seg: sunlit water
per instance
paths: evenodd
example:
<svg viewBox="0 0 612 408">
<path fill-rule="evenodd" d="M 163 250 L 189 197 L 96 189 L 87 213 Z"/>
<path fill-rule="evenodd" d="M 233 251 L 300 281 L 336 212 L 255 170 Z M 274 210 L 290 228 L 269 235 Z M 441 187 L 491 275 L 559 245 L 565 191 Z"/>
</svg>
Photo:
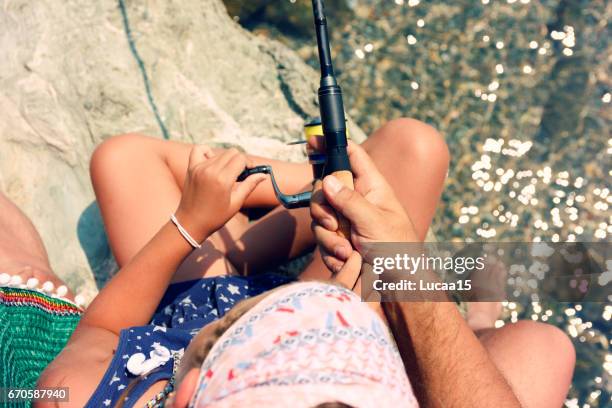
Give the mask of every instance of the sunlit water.
<svg viewBox="0 0 612 408">
<path fill-rule="evenodd" d="M 451 2 L 408 0 L 329 0 L 328 7 L 335 59 L 348 113 L 368 132 L 392 118 L 410 116 L 434 125 L 445 137 L 453 156 L 447 184 L 434 226 L 438 240 L 587 241 L 609 241 L 612 230 L 611 154 L 612 84 L 609 73 L 612 4 L 605 1 L 459 0 Z M 552 323 L 564 329 L 576 344 L 578 360 L 574 382 L 566 405 L 572 407 L 609 407 L 612 389 L 612 361 L 610 333 L 611 304 L 543 304 L 505 304 L 504 322 L 525 318 Z M 228 5 L 247 27 L 261 34 L 272 36 L 294 48 L 310 64 L 317 67 L 315 42 L 310 33 L 309 1 L 276 1 L 252 14 L 228 0 Z"/>
</svg>

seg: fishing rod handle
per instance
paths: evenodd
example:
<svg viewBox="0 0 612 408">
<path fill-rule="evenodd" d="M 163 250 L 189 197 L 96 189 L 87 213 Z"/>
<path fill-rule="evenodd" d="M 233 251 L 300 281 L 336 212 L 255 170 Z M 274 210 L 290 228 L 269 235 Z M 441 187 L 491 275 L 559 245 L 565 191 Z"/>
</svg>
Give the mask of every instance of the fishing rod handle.
<svg viewBox="0 0 612 408">
<path fill-rule="evenodd" d="M 337 234 L 351 242 L 351 225 L 349 220 L 339 213 L 337 211 L 338 227 Z M 344 186 L 354 191 L 354 184 L 353 175 L 350 171 L 346 170 L 340 170 L 342 171 L 337 171 L 331 174 L 337 178 Z"/>
</svg>

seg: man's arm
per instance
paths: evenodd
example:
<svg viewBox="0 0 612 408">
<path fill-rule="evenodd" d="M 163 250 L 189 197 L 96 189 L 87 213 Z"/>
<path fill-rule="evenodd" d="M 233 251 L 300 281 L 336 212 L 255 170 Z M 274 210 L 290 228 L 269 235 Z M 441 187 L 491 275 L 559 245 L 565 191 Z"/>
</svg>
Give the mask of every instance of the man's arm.
<svg viewBox="0 0 612 408">
<path fill-rule="evenodd" d="M 427 407 L 462 407 L 493 406 L 499 408 L 521 407 L 520 403 L 509 385 L 489 357 L 487 352 L 463 319 L 454 303 L 450 302 L 384 302 L 382 307 L 398 347 L 412 384 L 420 402 Z"/>
<path fill-rule="evenodd" d="M 383 303 L 382 308 L 395 338 L 409 377 L 422 404 L 427 407 L 520 407 L 519 401 L 506 381 L 489 357 L 487 352 L 467 325 L 454 304 L 443 297 L 440 302 Z M 323 182 L 324 200 L 314 198 L 311 207 L 314 232 L 318 243 L 326 256 L 334 259 L 337 247 L 351 246 L 361 253 L 367 243 L 378 242 L 417 242 L 418 238 L 409 219 L 390 187 L 362 148 L 350 143 L 349 154 L 355 178 L 355 192 L 346 188 L 332 176 L 326 177 Z M 352 229 L 350 243 L 337 235 L 333 228 L 323 226 L 330 225 L 337 228 L 337 222 L 329 206 L 350 220 Z M 436 279 L 424 270 L 423 278 Z M 344 264 L 344 260 L 335 259 L 334 263 Z M 344 268 L 350 268 L 348 260 Z M 357 267 L 354 276 L 360 274 Z"/>
</svg>

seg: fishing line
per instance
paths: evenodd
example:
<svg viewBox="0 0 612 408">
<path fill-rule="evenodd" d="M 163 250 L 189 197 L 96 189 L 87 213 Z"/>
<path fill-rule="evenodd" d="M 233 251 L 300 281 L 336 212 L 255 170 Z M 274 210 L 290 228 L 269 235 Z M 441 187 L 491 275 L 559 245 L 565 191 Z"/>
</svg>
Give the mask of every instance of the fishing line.
<svg viewBox="0 0 612 408">
<path fill-rule="evenodd" d="M 169 133 L 160 115 L 152 94 L 151 86 L 144 62 L 138 53 L 132 33 L 124 0 L 117 0 L 122 17 L 123 24 L 130 50 L 137 63 L 142 76 L 148 101 L 153 113 L 162 133 L 163 139 L 170 140 Z"/>
</svg>

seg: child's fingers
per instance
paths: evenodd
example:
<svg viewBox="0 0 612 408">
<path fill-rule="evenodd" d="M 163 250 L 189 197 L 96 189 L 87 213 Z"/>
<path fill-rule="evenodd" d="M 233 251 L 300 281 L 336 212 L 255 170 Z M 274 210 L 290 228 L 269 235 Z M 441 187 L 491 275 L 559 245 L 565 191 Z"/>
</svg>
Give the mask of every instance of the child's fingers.
<svg viewBox="0 0 612 408">
<path fill-rule="evenodd" d="M 312 136 L 314 137 L 309 137 L 307 141 L 310 148 L 311 148 L 316 151 L 321 152 L 325 151 L 325 140 L 324 136 Z"/>
<path fill-rule="evenodd" d="M 188 169 L 192 169 L 199 164 L 211 158 L 214 154 L 212 150 L 209 146 L 205 145 L 194 145 L 190 152 L 188 164 Z"/>
<path fill-rule="evenodd" d="M 230 158 L 224 165 L 222 169 L 225 179 L 233 184 L 236 180 L 242 171 L 246 168 L 247 164 L 247 160 L 245 154 L 238 153 L 230 157 Z"/>
<path fill-rule="evenodd" d="M 245 156 L 235 148 L 231 148 L 222 152 L 221 154 L 216 155 L 211 163 L 211 165 L 214 171 L 226 173 L 226 167 L 230 161 L 235 157 L 239 155 Z"/>
<path fill-rule="evenodd" d="M 344 265 L 335 277 L 335 280 L 344 286 L 350 289 L 354 288 L 358 279 L 359 279 L 362 263 L 362 259 L 360 255 L 357 251 L 353 251 L 353 252 Z"/>
<path fill-rule="evenodd" d="M 232 208 L 240 209 L 248 197 L 255 189 L 259 184 L 267 178 L 265 174 L 256 174 L 249 177 L 242 182 L 236 183 L 233 189 L 231 197 L 231 204 Z"/>
<path fill-rule="evenodd" d="M 251 156 L 245 155 L 246 163 L 245 168 L 252 168 L 256 166 L 257 164 Z"/>
</svg>

